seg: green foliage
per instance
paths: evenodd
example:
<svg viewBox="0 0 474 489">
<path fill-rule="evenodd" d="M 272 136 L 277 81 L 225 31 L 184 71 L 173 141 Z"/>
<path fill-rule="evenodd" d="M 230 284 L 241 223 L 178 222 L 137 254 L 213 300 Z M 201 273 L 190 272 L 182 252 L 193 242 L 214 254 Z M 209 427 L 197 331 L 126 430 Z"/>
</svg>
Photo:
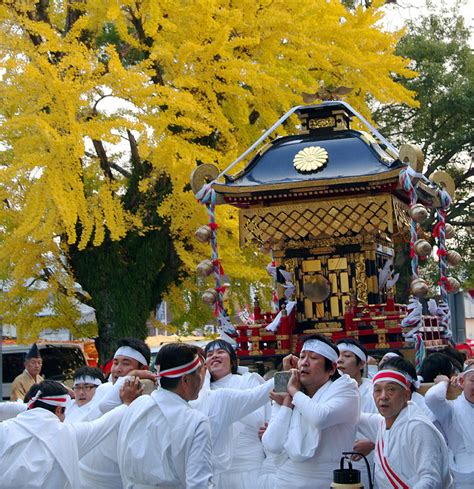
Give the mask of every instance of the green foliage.
<svg viewBox="0 0 474 489">
<path fill-rule="evenodd" d="M 449 272 L 466 281 L 465 286 L 472 285 L 473 255 L 474 242 L 473 238 L 474 170 L 471 151 L 473 142 L 472 115 L 474 111 L 474 57 L 469 44 L 470 33 L 459 13 L 459 7 L 455 6 L 452 10 L 442 9 L 438 12 L 432 9 L 428 15 L 409 22 L 407 32 L 397 45 L 397 53 L 411 59 L 411 68 L 418 73 L 417 77 L 409 79 L 401 77 L 396 79 L 403 85 L 416 92 L 416 99 L 419 103 L 418 108 L 400 104 L 385 105 L 375 111 L 374 118 L 381 128 L 382 133 L 397 144 L 416 143 L 421 147 L 425 155 L 425 175 L 428 177 L 438 170 L 444 170 L 451 174 L 456 184 L 456 197 L 447 214 L 447 221 L 456 228 L 456 239 L 447 245 L 463 254 L 464 261 L 463 266 Z M 408 260 L 401 257 L 397 260 L 404 265 L 397 269 L 403 274 L 410 274 Z M 423 226 L 430 230 L 433 224 L 433 217 Z M 407 291 L 401 278 L 400 291 Z"/>
</svg>

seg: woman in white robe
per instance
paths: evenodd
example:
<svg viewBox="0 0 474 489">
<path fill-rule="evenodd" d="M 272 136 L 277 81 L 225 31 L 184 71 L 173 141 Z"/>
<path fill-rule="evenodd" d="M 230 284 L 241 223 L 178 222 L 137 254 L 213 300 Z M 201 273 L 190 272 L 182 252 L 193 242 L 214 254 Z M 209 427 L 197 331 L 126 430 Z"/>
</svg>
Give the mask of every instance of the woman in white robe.
<svg viewBox="0 0 474 489">
<path fill-rule="evenodd" d="M 280 489 L 327 489 L 331 483 L 334 469 L 338 467 L 342 452 L 351 451 L 354 443 L 360 408 L 360 401 L 357 383 L 347 375 L 340 376 L 335 369 L 339 350 L 324 337 L 315 335 L 305 341 L 298 362 L 298 368 L 292 370 L 292 376 L 288 384 L 288 394 L 271 393 L 271 397 L 276 402 L 272 408 L 272 417 L 262 439 L 265 449 L 284 460 L 277 468 L 276 477 L 276 486 Z"/>
<path fill-rule="evenodd" d="M 456 482 L 456 489 L 466 489 L 474 487 L 474 364 L 463 371 L 461 385 L 464 392 L 454 400 L 447 400 L 446 396 L 449 380 L 446 376 L 439 376 L 435 378 L 435 385 L 427 391 L 425 397 L 426 403 L 442 427 L 447 439 L 450 455 L 450 466 Z"/>
<path fill-rule="evenodd" d="M 216 471 L 215 478 L 216 486 L 228 489 L 254 489 L 256 480 L 259 476 L 265 457 L 264 451 L 258 433 L 260 427 L 269 419 L 270 409 L 269 399 L 266 404 L 233 424 L 232 428 L 233 436 L 231 447 L 232 453 L 232 460 L 228 469 L 221 471 Z M 238 367 L 236 354 L 231 344 L 223 340 L 216 340 L 207 344 L 205 350 L 207 367 L 211 377 L 210 386 L 212 390 L 227 388 L 242 390 L 260 386 L 265 382 L 258 374 L 249 372 L 246 367 Z"/>
</svg>

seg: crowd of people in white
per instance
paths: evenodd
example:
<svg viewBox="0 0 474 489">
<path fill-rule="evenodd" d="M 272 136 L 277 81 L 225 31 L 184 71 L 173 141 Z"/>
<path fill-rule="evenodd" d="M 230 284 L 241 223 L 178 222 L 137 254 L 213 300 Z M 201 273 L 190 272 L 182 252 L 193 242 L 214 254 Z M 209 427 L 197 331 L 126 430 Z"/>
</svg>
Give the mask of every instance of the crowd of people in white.
<svg viewBox="0 0 474 489">
<path fill-rule="evenodd" d="M 107 489 L 185 488 L 190 489 L 329 489 L 343 452 L 354 452 L 353 464 L 361 473 L 363 486 L 368 489 L 372 481 L 377 489 L 465 489 L 474 487 L 474 364 L 466 361 L 460 371 L 438 372 L 425 396 L 418 394 L 418 379 L 413 365 L 397 353 L 388 354 L 379 362 L 378 370 L 367 373 L 368 355 L 364 347 L 352 339 L 343 339 L 334 344 L 324 336 L 314 335 L 306 339 L 299 356 L 289 355 L 283 361 L 283 369 L 291 373 L 285 390 L 276 392 L 273 378 L 268 380 L 239 366 L 233 346 L 222 340 L 211 341 L 204 350 L 181 343 L 168 344 L 161 348 L 156 359 L 157 373 L 149 372 L 150 350 L 143 341 L 123 338 L 115 354 L 110 379 L 106 383 L 99 369 L 84 366 L 76 372 L 72 390 L 57 382 L 45 380 L 33 384 L 21 402 L 0 403 L 0 487 L 4 489 Z M 458 385 L 462 392 L 455 400 L 447 400 L 449 383 Z M 156 387 L 147 394 L 142 393 L 145 380 Z M 372 471 L 369 477 L 362 455 L 366 456 Z"/>
</svg>

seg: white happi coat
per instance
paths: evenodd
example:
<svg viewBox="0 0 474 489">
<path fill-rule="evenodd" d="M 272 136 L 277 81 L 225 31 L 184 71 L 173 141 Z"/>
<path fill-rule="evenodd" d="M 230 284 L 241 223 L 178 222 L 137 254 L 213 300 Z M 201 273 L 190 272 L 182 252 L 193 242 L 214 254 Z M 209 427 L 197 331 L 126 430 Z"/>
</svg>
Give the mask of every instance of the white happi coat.
<svg viewBox="0 0 474 489">
<path fill-rule="evenodd" d="M 425 396 L 426 403 L 440 424 L 447 439 L 450 456 L 450 467 L 456 482 L 456 489 L 465 489 L 474 487 L 474 404 L 470 403 L 465 397 L 463 393 L 454 400 L 447 400 L 446 395 L 448 384 L 447 382 L 440 382 L 429 389 Z"/>
<path fill-rule="evenodd" d="M 273 379 L 267 381 L 263 384 L 252 389 L 239 390 L 226 388 L 214 390 L 210 390 L 210 378 L 207 372 L 205 382 L 200 392 L 198 399 L 189 403 L 193 407 L 197 409 L 209 418 L 211 429 L 214 473 L 229 469 L 232 461 L 233 424 L 263 406 L 268 402 L 270 392 L 274 386 Z"/>
<path fill-rule="evenodd" d="M 265 458 L 263 447 L 258 436 L 259 429 L 269 417 L 270 409 L 270 400 L 265 405 L 233 424 L 232 457 L 230 468 L 216 474 L 216 485 L 228 489 L 241 489 L 246 488 L 255 489 L 255 482 L 259 475 Z M 239 374 L 229 374 L 222 378 L 211 383 L 211 389 L 231 388 L 240 390 L 254 388 L 266 382 L 257 374 L 248 372 L 246 368 L 239 367 Z"/>
<path fill-rule="evenodd" d="M 372 381 L 364 377 L 360 386 L 359 387 L 361 413 L 378 413 L 378 411 L 373 396 L 373 385 Z M 365 488 L 369 488 L 369 479 L 367 471 L 367 467 L 365 461 L 363 460 L 352 462 L 353 467 L 361 472 L 361 481 L 364 487 Z M 374 450 L 366 456 L 372 475 L 374 471 Z M 361 440 L 366 438 L 361 433 L 357 432 L 356 436 L 356 440 Z"/>
<path fill-rule="evenodd" d="M 0 424 L 0 488 L 5 489 L 79 489 L 80 485 L 78 465 L 78 459 L 95 446 L 112 430 L 119 424 L 126 407 L 124 406 L 93 422 L 72 424 L 61 423 L 58 417 L 50 411 L 40 408 L 35 408 L 22 413 L 11 419 Z"/>
<path fill-rule="evenodd" d="M 79 465 L 81 476 L 81 489 L 122 489 L 122 480 L 119 469 L 116 450 L 118 433 L 118 427 L 111 431 L 98 445 L 80 460 Z M 91 402 L 94 402 L 93 407 L 87 414 L 87 418 L 99 417 L 122 404 L 120 396 L 120 389 L 127 378 L 132 377 L 120 377 L 115 383 L 107 382 L 99 386 Z"/>
<path fill-rule="evenodd" d="M 10 402 L 0 402 L 0 422 L 13 418 L 22 412 L 27 411 L 27 404 L 20 402 Z"/>
<path fill-rule="evenodd" d="M 277 466 L 276 485 L 279 489 L 328 489 L 333 479 L 333 470 L 338 467 L 342 452 L 352 451 L 360 410 L 360 397 L 356 381 L 345 374 L 335 381 L 328 381 L 310 398 L 302 392 L 297 392 L 293 398 L 293 409 L 275 404 L 272 409 L 272 417 L 262 440 L 266 451 L 281 456 L 286 455 L 284 462 Z"/>
<path fill-rule="evenodd" d="M 192 489 L 205 489 L 213 487 L 212 477 L 211 440 L 209 421 L 205 415 L 190 407 L 188 403 L 175 393 L 161 388 L 149 395 L 140 396 L 130 407 L 120 426 L 117 448 L 119 464 L 124 487 L 128 489 L 171 488 Z"/>
<path fill-rule="evenodd" d="M 385 420 L 380 414 L 362 414 L 359 426 L 360 431 L 370 439 L 376 438 L 375 459 L 375 482 L 377 487 L 383 489 L 455 489 L 449 469 L 449 460 L 448 451 L 445 440 L 439 431 L 419 409 L 413 402 L 409 401 L 407 407 L 403 408 L 394 422 L 390 429 L 386 429 Z"/>
</svg>

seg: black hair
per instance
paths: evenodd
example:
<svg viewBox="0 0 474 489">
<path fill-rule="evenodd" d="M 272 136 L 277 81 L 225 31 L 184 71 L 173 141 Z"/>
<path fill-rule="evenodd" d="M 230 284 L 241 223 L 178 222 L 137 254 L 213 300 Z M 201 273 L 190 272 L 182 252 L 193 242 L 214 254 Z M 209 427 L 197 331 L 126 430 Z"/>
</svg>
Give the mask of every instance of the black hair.
<svg viewBox="0 0 474 489">
<path fill-rule="evenodd" d="M 160 367 L 160 371 L 166 370 L 186 364 L 193 361 L 197 353 L 197 348 L 181 343 L 169 343 L 160 348 L 156 357 L 155 365 Z M 176 389 L 182 377 L 172 378 L 160 377 L 160 385 L 163 389 L 170 390 Z"/>
<path fill-rule="evenodd" d="M 226 341 L 221 339 L 217 339 L 208 343 L 205 347 L 204 351 L 206 356 L 211 350 L 218 349 L 222 349 L 226 351 L 229 355 L 231 362 L 231 374 L 237 374 L 238 366 L 238 361 L 236 353 L 233 347 L 230 343 Z M 213 381 L 212 376 L 211 377 L 211 381 Z"/>
<path fill-rule="evenodd" d="M 435 377 L 439 375 L 444 375 L 450 378 L 454 374 L 454 370 L 453 365 L 449 356 L 443 353 L 436 352 L 429 355 L 425 358 L 421 366 L 420 374 L 423 378 L 423 381 L 429 383 L 434 382 Z"/>
<path fill-rule="evenodd" d="M 345 338 L 338 340 L 336 343 L 336 348 L 339 344 L 343 343 L 350 344 L 359 347 L 368 359 L 368 352 L 366 348 L 358 341 L 352 338 Z M 355 355 L 356 359 L 356 364 L 358 365 L 364 361 L 361 359 L 356 355 Z M 363 374 L 364 369 L 364 365 L 361 369 L 360 367 L 360 369 Z"/>
<path fill-rule="evenodd" d="M 34 384 L 29 390 L 25 396 L 24 401 L 26 403 L 37 394 L 38 391 L 41 391 L 41 396 L 45 397 L 63 395 L 67 395 L 68 393 L 67 389 L 60 383 L 56 381 L 50 380 L 45 380 L 37 384 Z M 43 408 L 55 414 L 56 406 L 54 406 L 44 403 L 38 398 L 32 405 L 29 409 L 38 408 Z"/>
<path fill-rule="evenodd" d="M 147 368 L 150 362 L 151 354 L 150 349 L 143 340 L 131 337 L 121 338 L 123 339 L 118 340 L 117 344 L 117 348 L 124 346 L 130 347 L 142 354 L 145 358 L 147 362 L 146 365 L 140 364 Z"/>
<path fill-rule="evenodd" d="M 417 375 L 416 370 L 413 364 L 409 361 L 403 358 L 399 357 L 392 357 L 387 360 L 383 365 L 382 369 L 393 368 L 403 373 L 408 374 L 415 382 L 417 379 Z M 416 390 L 415 386 L 410 382 L 410 390 L 413 394 Z"/>
<path fill-rule="evenodd" d="M 304 338 L 304 342 L 308 340 L 318 340 L 325 343 L 331 347 L 339 357 L 339 351 L 332 341 L 331 341 L 324 336 L 319 334 L 314 334 Z M 325 364 L 325 371 L 329 372 L 334 366 L 334 363 L 330 360 L 324 356 Z M 334 381 L 341 377 L 340 374 L 336 367 L 335 373 L 330 376 L 330 380 Z"/>
<path fill-rule="evenodd" d="M 442 349 L 442 353 L 446 355 L 450 358 L 452 364 L 455 370 L 457 370 L 457 373 L 461 373 L 463 370 L 464 358 L 460 351 L 455 348 L 451 347 L 449 347 L 443 350 Z"/>
<path fill-rule="evenodd" d="M 74 372 L 73 379 L 74 380 L 78 378 L 83 377 L 89 376 L 99 380 L 103 383 L 105 382 L 105 379 L 103 374 L 101 370 L 98 368 L 86 366 L 82 366 Z"/>
</svg>

